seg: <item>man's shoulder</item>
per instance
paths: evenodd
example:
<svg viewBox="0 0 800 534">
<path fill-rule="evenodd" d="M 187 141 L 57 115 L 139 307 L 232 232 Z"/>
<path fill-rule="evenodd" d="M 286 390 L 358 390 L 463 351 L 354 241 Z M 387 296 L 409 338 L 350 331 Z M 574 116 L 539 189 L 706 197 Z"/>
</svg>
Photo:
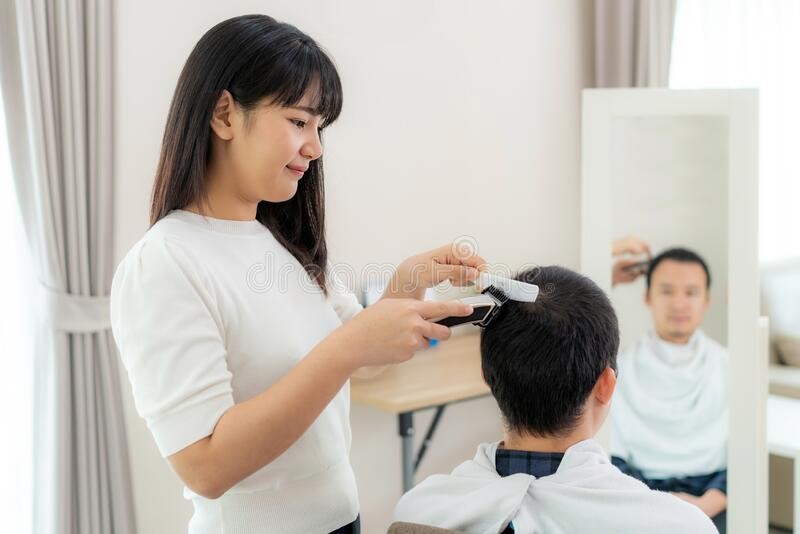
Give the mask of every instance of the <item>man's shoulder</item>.
<svg viewBox="0 0 800 534">
<path fill-rule="evenodd" d="M 728 356 L 729 353 L 728 348 L 713 338 L 705 334 L 705 341 L 708 346 L 716 352 L 725 356 Z"/>
<path fill-rule="evenodd" d="M 660 525 L 659 529 L 652 532 L 688 532 L 701 534 L 718 532 L 711 521 L 697 506 L 689 503 L 670 493 L 650 489 L 642 482 L 618 471 L 618 475 L 608 480 L 608 487 L 595 489 L 600 493 L 611 492 L 604 495 L 603 501 L 616 510 L 614 522 L 625 532 L 637 531 L 640 527 L 644 529 L 648 525 Z"/>
</svg>

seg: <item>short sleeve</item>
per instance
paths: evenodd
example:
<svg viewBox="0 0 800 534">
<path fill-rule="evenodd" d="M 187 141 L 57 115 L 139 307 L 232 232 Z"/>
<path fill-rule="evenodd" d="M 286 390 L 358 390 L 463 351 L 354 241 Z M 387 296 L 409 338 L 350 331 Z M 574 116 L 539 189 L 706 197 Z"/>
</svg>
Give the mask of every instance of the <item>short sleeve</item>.
<svg viewBox="0 0 800 534">
<path fill-rule="evenodd" d="M 334 309 L 341 322 L 345 323 L 362 310 L 363 308 L 356 297 L 343 281 L 341 277 L 334 271 L 329 269 L 327 275 L 328 300 Z"/>
<path fill-rule="evenodd" d="M 231 374 L 227 368 L 224 332 L 215 299 L 192 262 L 180 247 L 167 236 L 159 235 L 141 240 L 128 254 L 117 269 L 112 285 L 111 298 L 111 320 L 113 333 L 131 384 L 137 412 L 145 419 L 162 456 L 166 457 L 211 434 L 221 415 L 234 404 L 231 383 Z"/>
</svg>

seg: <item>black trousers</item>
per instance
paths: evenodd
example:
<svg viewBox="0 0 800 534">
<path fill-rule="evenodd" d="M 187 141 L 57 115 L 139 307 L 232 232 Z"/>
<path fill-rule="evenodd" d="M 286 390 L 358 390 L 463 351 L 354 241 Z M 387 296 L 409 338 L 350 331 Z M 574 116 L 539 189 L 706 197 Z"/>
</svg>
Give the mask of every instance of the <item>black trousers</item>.
<svg viewBox="0 0 800 534">
<path fill-rule="evenodd" d="M 360 514 L 353 522 L 349 524 L 339 528 L 331 532 L 330 534 L 360 534 Z"/>
</svg>

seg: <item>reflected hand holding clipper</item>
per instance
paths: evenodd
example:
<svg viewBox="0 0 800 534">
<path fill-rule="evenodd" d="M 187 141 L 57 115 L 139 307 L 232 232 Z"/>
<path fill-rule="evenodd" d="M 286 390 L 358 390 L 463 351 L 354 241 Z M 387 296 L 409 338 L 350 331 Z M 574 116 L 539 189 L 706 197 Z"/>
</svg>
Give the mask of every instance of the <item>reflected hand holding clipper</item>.
<svg viewBox="0 0 800 534">
<path fill-rule="evenodd" d="M 633 274 L 639 275 L 646 274 L 649 268 L 650 260 L 647 260 L 638 262 L 622 267 L 622 271 Z"/>
<path fill-rule="evenodd" d="M 472 306 L 473 314 L 463 317 L 452 316 L 435 319 L 431 322 L 450 327 L 471 323 L 481 327 L 486 327 L 493 319 L 505 303 L 510 300 L 522 302 L 535 302 L 539 292 L 539 286 L 485 273 L 480 273 L 474 285 L 480 291 L 481 295 L 459 299 L 462 302 Z"/>
</svg>

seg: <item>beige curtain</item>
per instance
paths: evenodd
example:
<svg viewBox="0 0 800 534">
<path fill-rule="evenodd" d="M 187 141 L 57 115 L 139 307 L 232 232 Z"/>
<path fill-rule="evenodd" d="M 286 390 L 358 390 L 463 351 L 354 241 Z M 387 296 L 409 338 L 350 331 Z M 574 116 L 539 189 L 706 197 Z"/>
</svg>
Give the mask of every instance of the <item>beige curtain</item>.
<svg viewBox="0 0 800 534">
<path fill-rule="evenodd" d="M 135 527 L 127 445 L 115 350 L 110 330 L 108 301 L 113 265 L 112 52 L 114 3 L 106 0 L 6 0 L 0 3 L 0 65 L 12 164 L 19 204 L 39 283 L 40 319 L 36 341 L 34 391 L 34 533 L 39 534 L 135 534 Z"/>
<path fill-rule="evenodd" d="M 676 0 L 595 0 L 595 87 L 667 87 L 676 4 Z"/>
</svg>

